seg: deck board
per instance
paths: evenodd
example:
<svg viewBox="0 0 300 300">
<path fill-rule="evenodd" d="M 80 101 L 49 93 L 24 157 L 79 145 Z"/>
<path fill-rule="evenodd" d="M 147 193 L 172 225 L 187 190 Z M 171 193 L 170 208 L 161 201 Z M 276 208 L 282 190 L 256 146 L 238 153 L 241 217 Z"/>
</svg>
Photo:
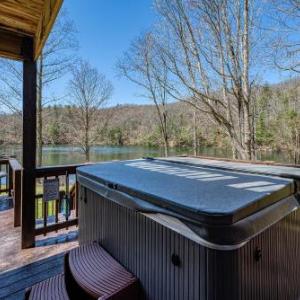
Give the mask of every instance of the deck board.
<svg viewBox="0 0 300 300">
<path fill-rule="evenodd" d="M 36 239 L 36 247 L 29 249 L 21 249 L 21 227 L 13 227 L 13 208 L 5 211 L 0 211 L 0 299 L 10 300 L 23 299 L 25 289 L 38 282 L 62 272 L 63 268 L 63 256 L 66 251 L 78 246 L 77 235 L 77 227 L 73 227 L 68 230 L 59 230 L 58 233 L 54 232 L 45 236 L 38 236 Z"/>
<path fill-rule="evenodd" d="M 75 240 L 77 228 L 75 227 L 68 230 L 60 230 L 56 233 L 47 234 L 47 236 L 37 236 L 36 243 L 37 247 L 28 249 L 21 249 L 21 227 L 13 227 L 13 209 L 0 212 L 0 273 L 12 269 L 18 268 L 36 261 L 61 253 L 77 246 L 78 244 L 77 240 Z"/>
<path fill-rule="evenodd" d="M 37 283 L 50 277 L 58 274 L 63 271 L 63 254 L 59 254 L 52 257 L 47 258 L 42 260 L 22 267 L 18 269 L 16 269 L 0 274 L 0 281 L 1 285 L 0 290 L 0 299 L 23 299 L 24 295 L 25 289 Z"/>
</svg>

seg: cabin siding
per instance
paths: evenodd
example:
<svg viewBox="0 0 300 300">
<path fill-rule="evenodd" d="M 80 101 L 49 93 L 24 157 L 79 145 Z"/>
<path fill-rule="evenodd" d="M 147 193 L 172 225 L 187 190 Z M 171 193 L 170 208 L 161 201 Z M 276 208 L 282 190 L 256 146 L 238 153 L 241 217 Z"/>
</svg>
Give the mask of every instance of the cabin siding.
<svg viewBox="0 0 300 300">
<path fill-rule="evenodd" d="M 142 285 L 145 299 L 172 300 L 200 299 L 211 300 L 227 299 L 236 300 L 278 299 L 282 300 L 299 299 L 300 293 L 300 286 L 297 281 L 300 276 L 300 266 L 298 254 L 300 247 L 300 216 L 298 211 L 292 213 L 284 219 L 253 239 L 243 247 L 237 250 L 229 251 L 219 251 L 206 248 L 161 225 L 141 214 L 119 205 L 98 195 L 91 191 L 81 188 L 79 206 L 79 244 L 97 240 L 122 264 L 138 277 Z M 172 254 L 178 255 L 180 259 L 180 266 L 174 266 L 171 261 Z M 254 254 L 261 250 L 261 258 L 257 261 Z"/>
</svg>

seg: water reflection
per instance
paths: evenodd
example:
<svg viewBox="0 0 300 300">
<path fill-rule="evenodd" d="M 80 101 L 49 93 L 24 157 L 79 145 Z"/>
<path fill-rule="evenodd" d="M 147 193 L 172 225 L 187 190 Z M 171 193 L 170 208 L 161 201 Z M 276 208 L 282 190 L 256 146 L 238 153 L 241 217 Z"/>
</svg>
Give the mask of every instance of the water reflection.
<svg viewBox="0 0 300 300">
<path fill-rule="evenodd" d="M 139 146 L 124 146 L 120 147 L 108 146 L 95 146 L 91 148 L 90 157 L 92 161 L 124 160 L 145 157 L 154 157 L 163 156 L 163 149 L 155 148 L 150 148 Z M 67 145 L 62 145 L 58 146 L 45 146 L 43 149 L 43 165 L 59 165 L 81 163 L 85 161 L 83 152 L 79 147 Z M 291 157 L 286 152 L 264 151 L 262 152 L 258 152 L 258 159 L 263 160 L 274 161 L 288 163 L 292 163 Z M 231 149 L 227 148 L 205 147 L 201 147 L 197 150 L 199 155 L 230 158 L 231 156 Z M 0 146 L 0 154 L 14 155 L 19 159 L 21 159 L 21 146 Z M 193 150 L 188 148 L 172 148 L 170 151 L 170 155 L 193 154 Z"/>
</svg>

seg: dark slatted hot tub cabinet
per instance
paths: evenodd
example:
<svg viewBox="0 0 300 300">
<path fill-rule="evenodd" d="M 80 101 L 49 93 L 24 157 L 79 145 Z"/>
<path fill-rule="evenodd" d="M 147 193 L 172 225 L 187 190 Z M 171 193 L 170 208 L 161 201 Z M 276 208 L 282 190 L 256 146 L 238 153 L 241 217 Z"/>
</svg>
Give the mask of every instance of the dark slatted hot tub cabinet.
<svg viewBox="0 0 300 300">
<path fill-rule="evenodd" d="M 144 159 L 96 164 L 79 168 L 77 174 L 80 187 L 79 216 L 79 240 L 81 244 L 97 241 L 117 260 L 138 278 L 142 289 L 141 299 L 177 300 L 195 299 L 256 300 L 262 299 L 279 300 L 300 299 L 300 221 L 298 187 L 300 176 L 300 169 L 295 168 L 235 163 L 189 158 L 170 158 L 168 159 Z"/>
</svg>

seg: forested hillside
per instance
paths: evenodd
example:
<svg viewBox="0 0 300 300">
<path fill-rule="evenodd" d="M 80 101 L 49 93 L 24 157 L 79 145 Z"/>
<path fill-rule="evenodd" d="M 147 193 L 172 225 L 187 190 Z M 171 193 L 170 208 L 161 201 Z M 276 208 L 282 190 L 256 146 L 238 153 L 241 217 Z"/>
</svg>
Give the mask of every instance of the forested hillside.
<svg viewBox="0 0 300 300">
<path fill-rule="evenodd" d="M 42 165 L 42 146 L 46 144 L 67 144 L 78 145 L 85 155 L 85 160 L 89 161 L 90 147 L 96 144 L 159 146 L 163 148 L 164 155 L 169 156 L 169 147 L 191 147 L 194 153 L 202 146 L 220 147 L 231 153 L 234 159 L 256 160 L 260 149 L 284 151 L 290 155 L 289 161 L 300 163 L 300 82 L 299 1 L 289 0 L 258 1 L 174 0 L 153 0 L 153 11 L 157 19 L 146 32 L 142 30 L 114 60 L 114 74 L 118 80 L 109 81 L 113 77 L 101 72 L 96 60 L 92 63 L 84 57 L 78 56 L 77 30 L 74 22 L 66 12 L 61 13 L 37 63 L 37 166 Z M 0 60 L 0 143 L 21 144 L 22 80 L 21 64 Z M 114 103 L 121 103 L 125 91 L 115 97 L 114 92 L 118 90 L 119 80 L 133 84 L 137 96 L 122 102 L 122 106 L 112 107 Z M 70 79 L 59 93 L 54 86 L 66 76 Z M 123 103 L 146 103 L 150 105 L 132 105 Z M 264 82 L 278 82 L 269 86 Z"/>
<path fill-rule="evenodd" d="M 294 80 L 276 85 L 256 88 L 255 95 L 255 107 L 253 107 L 253 115 L 255 127 L 255 139 L 258 149 L 269 149 L 289 151 L 295 161 L 299 161 L 300 135 L 300 92 L 299 81 Z M 94 144 L 119 145 L 130 145 L 163 146 L 155 106 L 151 105 L 125 105 L 97 110 L 97 121 L 93 126 Z M 43 114 L 44 126 L 43 144 L 78 144 L 77 139 L 81 133 L 79 128 L 76 136 L 74 136 L 74 120 L 80 113 L 78 108 L 70 106 L 53 106 L 45 107 Z M 178 101 L 167 106 L 168 120 L 168 129 L 170 133 L 170 147 L 176 146 L 193 147 L 194 124 L 193 119 L 194 109 L 189 105 Z M 196 133 L 198 146 L 229 147 L 230 143 L 224 133 L 208 116 L 197 111 L 196 118 Z M 21 116 L 17 114 L 8 114 L 0 116 L 0 133 L 1 143 L 17 144 L 21 143 Z"/>
</svg>

